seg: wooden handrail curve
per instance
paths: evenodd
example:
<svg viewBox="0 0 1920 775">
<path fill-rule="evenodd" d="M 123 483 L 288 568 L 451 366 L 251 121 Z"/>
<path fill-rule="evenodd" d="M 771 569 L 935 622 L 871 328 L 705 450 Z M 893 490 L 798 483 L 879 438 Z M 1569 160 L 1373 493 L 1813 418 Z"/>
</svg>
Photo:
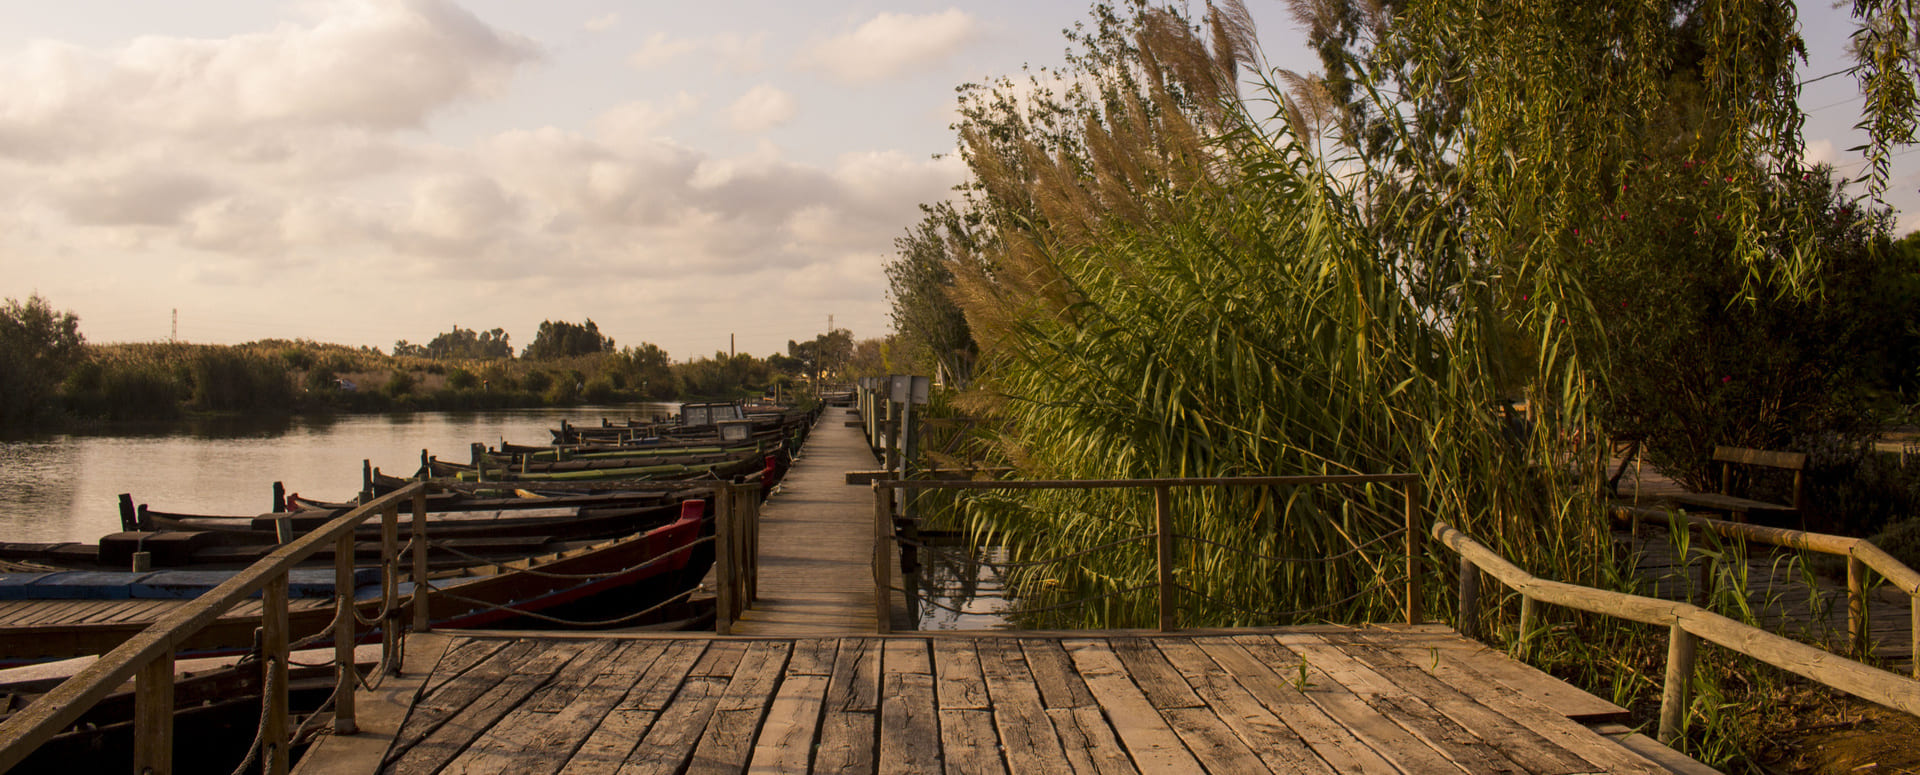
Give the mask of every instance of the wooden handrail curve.
<svg viewBox="0 0 1920 775">
<path fill-rule="evenodd" d="M 1743 623 L 1686 602 L 1664 600 L 1538 578 L 1443 521 L 1433 524 L 1432 534 L 1436 541 L 1456 551 L 1468 565 L 1492 576 L 1530 600 L 1651 624 L 1669 626 L 1672 643 L 1661 717 L 1660 740 L 1670 744 L 1677 735 L 1692 671 L 1693 639 L 1707 640 L 1765 663 L 1872 702 L 1920 716 L 1920 681 L 1882 670 Z M 1475 615 L 1472 610 L 1462 610 L 1462 619 Z"/>
<path fill-rule="evenodd" d="M 402 501 L 418 502 L 416 498 L 425 496 L 426 483 L 415 482 L 372 500 L 286 544 L 194 600 L 164 616 L 17 713 L 0 722 L 0 773 L 15 767 L 42 744 L 79 719 L 91 707 L 158 660 L 167 659 L 194 634 L 243 601 L 277 581 L 283 584 L 288 570 L 330 545 L 368 519 L 397 509 Z"/>
</svg>

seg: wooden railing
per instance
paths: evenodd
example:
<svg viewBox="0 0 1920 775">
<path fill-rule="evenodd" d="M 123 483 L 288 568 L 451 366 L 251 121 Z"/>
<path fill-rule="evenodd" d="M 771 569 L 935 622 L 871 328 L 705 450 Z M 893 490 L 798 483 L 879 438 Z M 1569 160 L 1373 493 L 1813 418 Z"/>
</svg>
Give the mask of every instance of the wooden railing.
<svg viewBox="0 0 1920 775">
<path fill-rule="evenodd" d="M 880 633 L 890 633 L 893 555 L 899 542 L 894 521 L 897 490 L 1153 489 L 1155 498 L 1154 531 L 1139 538 L 1152 537 L 1156 543 L 1158 626 L 1163 631 L 1177 630 L 1174 572 L 1176 538 L 1172 518 L 1172 489 L 1179 487 L 1206 486 L 1313 486 L 1367 484 L 1402 484 L 1407 581 L 1405 615 L 1408 623 L 1417 623 L 1422 618 L 1422 590 L 1419 563 L 1424 535 L 1420 512 L 1419 476 L 1415 474 L 1368 475 L 1162 478 L 1102 480 L 881 480 L 871 482 L 874 495 L 874 552 L 872 561 L 875 589 L 877 625 Z"/>
<path fill-rule="evenodd" d="M 1522 595 L 1520 633 L 1531 633 L 1539 602 L 1669 628 L 1668 657 L 1665 671 L 1658 739 L 1669 746 L 1679 736 L 1700 640 L 1705 640 L 1851 695 L 1909 713 L 1920 714 L 1920 682 L 1854 661 L 1729 618 L 1689 603 L 1651 598 L 1543 579 L 1533 576 L 1444 522 L 1436 522 L 1432 528 L 1434 538 L 1460 555 L 1460 595 L 1458 621 L 1465 627 L 1478 620 L 1478 572 L 1485 572 Z"/>
<path fill-rule="evenodd" d="M 714 571 L 716 583 L 716 634 L 730 636 L 733 625 L 757 597 L 761 485 L 756 481 L 743 484 L 722 484 L 715 487 L 715 520 Z"/>
<path fill-rule="evenodd" d="M 1647 521 L 1661 522 L 1670 528 L 1703 530 L 1720 536 L 1845 558 L 1847 571 L 1849 640 L 1853 655 L 1857 658 L 1871 657 L 1868 622 L 1869 570 L 1880 575 L 1890 584 L 1908 596 L 1914 677 L 1920 678 L 1920 574 L 1865 539 L 1762 526 L 1689 515 L 1682 517 L 1663 510 L 1621 507 L 1614 514 L 1631 522 L 1634 535 L 1639 536 L 1641 523 Z"/>
<path fill-rule="evenodd" d="M 382 519 L 382 609 L 400 611 L 397 589 L 402 561 L 398 539 L 398 504 L 412 501 L 412 621 L 415 632 L 428 630 L 425 484 L 416 482 L 368 502 L 288 543 L 195 600 L 166 615 L 0 724 L 0 772 L 10 770 L 131 678 L 135 681 L 134 772 L 172 773 L 174 661 L 177 650 L 195 634 L 256 593 L 263 594 L 261 662 L 265 675 L 262 769 L 269 773 L 286 773 L 289 765 L 287 673 L 289 648 L 288 571 L 331 544 L 336 557 L 334 640 L 336 673 L 335 734 L 357 733 L 352 695 L 358 679 L 355 666 L 354 528 L 377 515 Z M 397 617 L 382 627 L 386 655 L 397 654 Z"/>
</svg>

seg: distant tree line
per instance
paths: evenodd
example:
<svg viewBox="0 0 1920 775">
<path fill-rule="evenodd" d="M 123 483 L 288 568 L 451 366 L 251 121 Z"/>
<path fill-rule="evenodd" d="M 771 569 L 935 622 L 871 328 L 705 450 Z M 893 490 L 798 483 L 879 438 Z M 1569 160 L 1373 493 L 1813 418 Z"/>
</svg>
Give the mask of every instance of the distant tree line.
<svg viewBox="0 0 1920 775">
<path fill-rule="evenodd" d="M 234 346 L 179 343 L 90 344 L 81 336 L 78 318 L 35 295 L 22 302 L 8 299 L 0 310 L 0 429 L 47 427 L 63 423 L 175 418 L 190 412 L 267 413 L 479 409 L 680 400 L 728 400 L 779 392 L 789 396 L 801 381 L 842 378 L 865 351 L 868 371 L 877 372 L 879 342 L 854 343 L 851 332 L 840 329 L 766 356 L 719 353 L 677 364 L 662 347 L 649 343 L 620 348 L 593 322 L 544 321 L 531 344 L 516 358 L 504 329 L 478 330 L 456 326 L 421 345 L 398 340 L 392 352 L 299 340 L 268 339 Z"/>
</svg>

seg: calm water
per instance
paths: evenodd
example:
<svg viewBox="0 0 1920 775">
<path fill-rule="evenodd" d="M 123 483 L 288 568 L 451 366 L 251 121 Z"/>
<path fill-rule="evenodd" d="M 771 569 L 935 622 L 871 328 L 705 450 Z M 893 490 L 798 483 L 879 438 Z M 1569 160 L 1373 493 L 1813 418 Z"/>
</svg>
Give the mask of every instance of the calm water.
<svg viewBox="0 0 1920 775">
<path fill-rule="evenodd" d="M 122 492 L 158 510 L 189 513 L 256 514 L 271 509 L 272 482 L 283 481 L 288 491 L 327 500 L 347 500 L 360 490 L 362 459 L 392 475 L 409 476 L 417 469 L 422 448 L 441 458 L 466 461 L 470 443 L 548 443 L 549 430 L 564 420 L 580 425 L 677 412 L 677 404 L 636 404 L 631 406 L 281 418 L 262 420 L 191 421 L 102 434 L 76 434 L 0 440 L 0 542 L 91 541 L 120 528 L 116 497 Z"/>
</svg>

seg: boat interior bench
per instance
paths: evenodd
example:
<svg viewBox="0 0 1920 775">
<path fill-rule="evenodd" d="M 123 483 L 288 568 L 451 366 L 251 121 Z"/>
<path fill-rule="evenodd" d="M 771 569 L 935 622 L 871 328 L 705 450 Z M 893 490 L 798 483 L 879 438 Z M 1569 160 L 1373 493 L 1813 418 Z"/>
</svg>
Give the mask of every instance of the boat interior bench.
<svg viewBox="0 0 1920 775">
<path fill-rule="evenodd" d="M 1806 453 L 1762 450 L 1716 445 L 1712 459 L 1720 464 L 1720 491 L 1716 493 L 1683 493 L 1671 497 L 1676 504 L 1690 509 L 1723 513 L 1735 521 L 1746 522 L 1757 516 L 1769 521 L 1776 520 L 1800 521 L 1805 507 L 1804 474 Z M 1733 494 L 1734 464 L 1792 471 L 1792 503 L 1780 503 L 1750 499 Z"/>
</svg>

